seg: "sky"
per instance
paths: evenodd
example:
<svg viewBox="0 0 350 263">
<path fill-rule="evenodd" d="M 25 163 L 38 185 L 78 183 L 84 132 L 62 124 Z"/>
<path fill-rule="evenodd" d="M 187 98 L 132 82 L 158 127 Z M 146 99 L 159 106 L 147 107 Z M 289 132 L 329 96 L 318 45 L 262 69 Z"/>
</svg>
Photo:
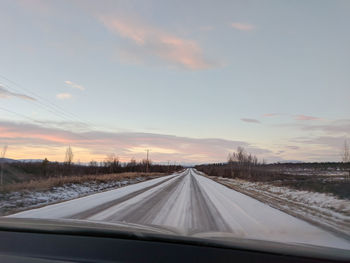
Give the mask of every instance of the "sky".
<svg viewBox="0 0 350 263">
<path fill-rule="evenodd" d="M 72 146 L 75 161 L 87 162 L 91 160 L 102 161 L 112 152 L 123 161 L 146 158 L 146 149 L 150 149 L 150 157 L 155 162 L 200 163 L 226 161 L 228 154 L 240 146 L 268 162 L 289 161 L 340 161 L 344 140 L 350 137 L 350 0 L 266 1 L 211 1 L 201 0 L 175 1 L 147 0 L 143 1 L 35 0 L 3 0 L 0 5 L 0 147 L 8 145 L 6 157 L 17 159 L 44 159 L 63 161 L 66 147 Z"/>
</svg>

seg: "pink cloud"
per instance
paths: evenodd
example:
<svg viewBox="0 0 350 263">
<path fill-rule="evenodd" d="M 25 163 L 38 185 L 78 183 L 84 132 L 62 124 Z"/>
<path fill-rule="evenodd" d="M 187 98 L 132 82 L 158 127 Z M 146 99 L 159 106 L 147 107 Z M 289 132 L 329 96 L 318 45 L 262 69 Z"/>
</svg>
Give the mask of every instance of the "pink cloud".
<svg viewBox="0 0 350 263">
<path fill-rule="evenodd" d="M 147 28 L 143 25 L 139 25 L 134 22 L 128 21 L 128 22 L 115 18 L 108 16 L 100 16 L 100 19 L 105 26 L 109 29 L 114 32 L 116 32 L 121 36 L 132 40 L 138 44 L 141 45 L 145 44 L 146 39 L 152 34 L 152 30 Z"/>
<path fill-rule="evenodd" d="M 231 27 L 232 27 L 238 30 L 243 31 L 251 31 L 255 29 L 256 27 L 253 25 L 244 23 L 234 22 L 236 23 L 231 23 Z"/>
<path fill-rule="evenodd" d="M 70 99 L 72 98 L 72 95 L 69 93 L 60 93 L 56 95 L 56 98 L 61 100 Z"/>
<path fill-rule="evenodd" d="M 75 89 L 78 89 L 82 91 L 85 90 L 85 86 L 84 88 L 83 86 L 68 80 L 66 81 L 64 81 L 64 83 L 71 87 Z"/>
<path fill-rule="evenodd" d="M 312 120 L 321 120 L 321 118 L 316 117 L 312 116 L 302 115 L 296 115 L 295 118 L 297 120 L 301 120 L 305 121 Z"/>
<path fill-rule="evenodd" d="M 280 115 L 276 113 L 267 113 L 262 115 L 264 116 L 262 117 L 274 117 Z"/>
<path fill-rule="evenodd" d="M 206 60 L 203 55 L 203 51 L 195 41 L 179 37 L 175 35 L 164 31 L 155 27 L 152 27 L 133 20 L 126 20 L 115 17 L 107 16 L 100 16 L 99 19 L 108 29 L 124 38 L 132 41 L 135 45 L 134 49 L 136 49 L 138 53 L 154 56 L 171 63 L 193 70 L 207 69 L 214 66 L 214 64 Z"/>
</svg>

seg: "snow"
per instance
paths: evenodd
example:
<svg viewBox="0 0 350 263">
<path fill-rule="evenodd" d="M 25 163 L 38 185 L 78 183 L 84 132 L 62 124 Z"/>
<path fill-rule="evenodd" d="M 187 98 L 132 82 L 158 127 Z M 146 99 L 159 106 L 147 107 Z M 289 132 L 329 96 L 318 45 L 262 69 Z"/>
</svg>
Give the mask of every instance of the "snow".
<svg viewBox="0 0 350 263">
<path fill-rule="evenodd" d="M 185 226 L 188 228 L 192 228 L 193 226 L 191 223 L 192 219 L 190 211 L 191 207 L 191 203 L 189 202 L 190 198 L 191 191 L 190 186 L 190 177 L 186 176 L 180 183 L 173 193 L 166 201 L 158 216 L 154 219 L 152 223 L 156 225 L 165 225 L 171 227 L 177 228 L 181 230 L 181 226 Z"/>
<path fill-rule="evenodd" d="M 195 175 L 200 184 L 209 195 L 209 197 L 225 220 L 229 225 L 234 233 L 246 238 L 262 239 L 266 239 L 283 242 L 291 242 L 337 247 L 339 248 L 350 249 L 350 243 L 306 222 L 289 215 L 271 207 L 257 200 L 228 188 L 209 179 L 203 176 Z"/>
<path fill-rule="evenodd" d="M 219 178 L 218 180 L 224 183 L 228 183 L 238 189 L 249 192 L 253 195 L 259 197 L 264 197 L 268 203 L 294 213 L 303 217 L 311 219 L 321 224 L 326 225 L 346 234 L 350 236 L 350 201 L 348 200 L 340 199 L 331 194 L 305 191 L 279 186 L 274 186 L 270 184 L 258 182 L 252 182 L 236 179 Z"/>
<path fill-rule="evenodd" d="M 44 191 L 28 191 L 30 190 L 12 192 L 6 193 L 0 193 L 0 199 L 2 200 L 0 204 L 0 209 L 1 213 L 8 211 L 27 209 L 50 204 L 54 203 L 73 199 L 90 194 L 103 191 L 110 189 L 140 182 L 144 180 L 142 177 L 138 178 L 120 181 L 114 181 L 106 183 L 88 182 L 81 184 L 67 184 L 63 186 L 59 187 L 53 187 L 52 189 Z"/>
<path fill-rule="evenodd" d="M 10 215 L 10 217 L 19 217 L 50 218 L 60 218 L 67 217 L 73 214 L 78 210 L 83 211 L 122 196 L 155 184 L 172 177 L 176 176 L 176 174 L 171 175 L 143 182 L 135 183 L 143 179 L 133 180 L 129 180 L 119 181 L 115 183 L 114 187 L 118 186 L 119 187 L 125 185 L 132 184 L 121 188 L 100 193 L 92 194 L 84 197 L 76 198 L 84 194 L 92 193 L 100 190 L 107 185 L 99 184 L 94 186 L 90 184 L 84 185 L 73 185 L 56 188 L 52 191 L 44 192 L 29 192 L 28 195 L 17 192 L 11 197 L 9 201 L 1 203 L 1 206 L 18 205 L 18 202 L 33 203 L 36 207 L 38 204 L 42 205 L 54 202 L 72 199 L 72 200 L 44 207 L 30 210 Z M 17 202 L 11 202 L 11 198 L 17 200 Z"/>
</svg>

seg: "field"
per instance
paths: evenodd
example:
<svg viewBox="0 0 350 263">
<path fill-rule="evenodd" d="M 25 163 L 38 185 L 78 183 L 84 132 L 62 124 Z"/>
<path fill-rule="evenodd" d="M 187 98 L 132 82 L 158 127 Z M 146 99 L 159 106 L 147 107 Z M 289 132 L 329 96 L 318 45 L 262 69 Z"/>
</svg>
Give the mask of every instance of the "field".
<svg viewBox="0 0 350 263">
<path fill-rule="evenodd" d="M 0 215 L 4 215 L 23 210 L 42 206 L 72 199 L 91 194 L 113 189 L 147 180 L 156 178 L 170 174 L 175 171 L 182 169 L 180 165 L 160 165 L 145 161 L 137 162 L 133 159 L 128 163 L 120 163 L 117 158 L 111 158 L 103 162 L 98 163 L 92 161 L 89 165 L 60 163 L 56 162 L 50 162 L 46 159 L 42 161 L 38 160 L 33 162 L 25 162 L 8 159 L 0 159 L 1 166 L 3 173 L 3 185 L 0 185 Z"/>
<path fill-rule="evenodd" d="M 202 165 L 195 167 L 199 170 L 210 176 L 237 179 L 242 179 L 251 182 L 260 182 L 267 183 L 274 186 L 283 186 L 299 190 L 331 194 L 339 198 L 350 200 L 350 187 L 349 164 L 336 163 L 316 164 L 307 164 L 278 164 L 262 165 L 243 167 L 232 167 L 228 164 L 222 164 Z"/>
<path fill-rule="evenodd" d="M 215 164 L 198 166 L 197 169 L 204 173 L 204 175 L 228 187 L 267 204 L 272 207 L 326 229 L 338 234 L 350 240 L 350 180 L 348 166 L 340 163 L 333 163 L 331 164 L 278 164 L 247 166 L 237 166 L 226 164 Z"/>
</svg>

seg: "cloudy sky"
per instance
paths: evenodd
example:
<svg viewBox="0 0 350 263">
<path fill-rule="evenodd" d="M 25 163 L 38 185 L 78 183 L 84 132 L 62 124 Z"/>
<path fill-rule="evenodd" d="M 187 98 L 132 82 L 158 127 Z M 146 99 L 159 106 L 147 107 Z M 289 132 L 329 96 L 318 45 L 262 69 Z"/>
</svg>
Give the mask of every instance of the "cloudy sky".
<svg viewBox="0 0 350 263">
<path fill-rule="evenodd" d="M 7 158 L 47 158 L 51 160 L 63 160 L 66 146 L 71 145 L 75 154 L 75 161 L 103 160 L 107 154 L 114 153 L 124 160 L 144 158 L 146 149 L 150 149 L 152 160 L 162 162 L 172 161 L 194 163 L 225 161 L 228 153 L 240 146 L 268 161 L 296 160 L 311 161 L 339 161 L 344 138 L 350 137 L 350 1 L 313 0 L 303 1 L 208 1 L 204 0 L 168 1 L 129 1 L 3 0 L 0 4 L 0 146 L 8 145 Z"/>
</svg>

